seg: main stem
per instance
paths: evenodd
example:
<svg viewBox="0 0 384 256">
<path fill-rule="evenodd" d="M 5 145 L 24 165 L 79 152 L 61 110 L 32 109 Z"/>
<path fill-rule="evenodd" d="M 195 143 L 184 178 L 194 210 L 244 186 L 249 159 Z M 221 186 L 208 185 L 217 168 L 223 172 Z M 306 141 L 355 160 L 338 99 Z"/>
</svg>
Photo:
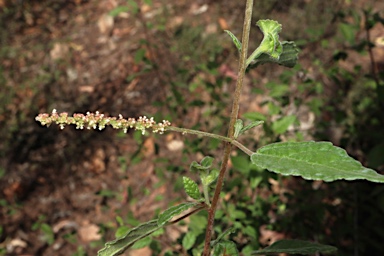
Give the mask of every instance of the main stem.
<svg viewBox="0 0 384 256">
<path fill-rule="evenodd" d="M 227 137 L 234 139 L 234 129 L 235 123 L 238 115 L 240 98 L 243 84 L 243 79 L 245 74 L 246 68 L 246 63 L 248 52 L 248 45 L 251 22 L 253 4 L 253 0 L 247 0 L 246 2 L 245 17 L 243 27 L 242 44 L 242 48 L 240 56 L 238 75 L 235 92 L 231 115 L 230 120 L 229 128 Z M 203 256 L 209 256 L 211 251 L 210 244 L 213 231 L 214 218 L 223 184 L 228 162 L 230 155 L 232 143 L 226 142 L 221 166 L 211 206 L 208 212 L 208 222 L 206 232 Z"/>
</svg>

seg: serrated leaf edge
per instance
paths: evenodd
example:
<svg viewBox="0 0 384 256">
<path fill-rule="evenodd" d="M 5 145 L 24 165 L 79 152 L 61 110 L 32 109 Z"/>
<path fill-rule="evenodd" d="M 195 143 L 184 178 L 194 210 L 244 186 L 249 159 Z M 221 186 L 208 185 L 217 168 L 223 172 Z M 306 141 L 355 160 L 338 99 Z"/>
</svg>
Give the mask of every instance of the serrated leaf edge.
<svg viewBox="0 0 384 256">
<path fill-rule="evenodd" d="M 327 182 L 343 179 L 348 180 L 353 180 L 362 179 L 376 182 L 380 183 L 384 183 L 384 175 L 379 174 L 373 170 L 365 167 L 358 161 L 349 156 L 345 150 L 341 148 L 335 146 L 330 142 L 317 142 L 312 141 L 308 142 L 285 142 L 273 143 L 263 147 L 259 148 L 255 153 L 251 155 L 251 161 L 255 164 L 260 167 L 279 174 L 286 175 L 300 176 L 305 179 L 314 180 L 323 180 Z M 366 177 L 359 173 L 355 176 L 350 177 L 351 173 L 347 173 L 342 176 L 340 174 L 340 168 L 335 167 L 331 167 L 316 163 L 308 162 L 303 162 L 315 166 L 319 166 L 319 168 L 326 168 L 334 170 L 335 175 L 332 177 L 321 177 L 321 174 L 317 176 L 306 173 L 302 173 L 301 171 L 297 171 L 297 169 L 282 172 L 277 170 L 273 170 L 267 166 L 259 164 L 254 158 L 260 156 L 265 157 L 269 157 L 278 161 L 283 158 L 288 159 L 293 162 L 298 162 L 298 167 L 302 161 L 298 161 L 297 159 L 281 156 L 271 155 L 259 153 L 266 149 L 268 150 L 272 150 L 274 145 L 278 145 L 279 149 L 285 146 L 281 144 L 287 144 L 286 147 L 291 147 L 295 144 L 300 144 L 298 143 L 304 144 L 302 145 L 313 143 L 326 145 L 331 147 L 327 151 L 332 149 L 336 152 L 331 152 L 338 155 L 349 162 L 354 163 L 356 167 L 361 168 L 356 172 L 363 172 L 361 173 L 377 176 L 377 178 L 371 177 Z"/>
</svg>

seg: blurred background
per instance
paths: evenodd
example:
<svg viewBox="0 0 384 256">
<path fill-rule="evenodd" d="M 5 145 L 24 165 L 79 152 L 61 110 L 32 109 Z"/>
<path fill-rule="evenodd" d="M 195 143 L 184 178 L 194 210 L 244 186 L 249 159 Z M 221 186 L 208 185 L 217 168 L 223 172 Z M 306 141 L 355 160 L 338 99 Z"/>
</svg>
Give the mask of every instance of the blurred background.
<svg viewBox="0 0 384 256">
<path fill-rule="evenodd" d="M 215 166 L 219 167 L 223 146 L 219 141 L 172 133 L 144 136 L 131 130 L 126 134 L 108 128 L 102 131 L 79 131 L 71 126 L 61 131 L 57 126 L 43 127 L 33 119 L 39 113 L 50 113 L 53 109 L 71 114 L 99 111 L 110 116 L 138 117 L 143 115 L 152 116 L 158 121 L 169 119 L 174 126 L 196 129 L 226 135 L 237 70 L 238 53 L 230 38 L 223 30 L 229 30 L 241 39 L 245 1 L 179 0 L 87 0 L 16 1 L 0 0 L 0 255 L 94 255 L 104 244 L 139 223 L 155 218 L 160 211 L 187 198 L 182 189 L 182 176 L 196 178 L 196 174 L 189 172 L 190 162 L 208 155 L 216 157 Z M 250 131 L 240 139 L 247 147 L 254 150 L 266 144 L 281 141 L 328 140 L 341 147 L 366 166 L 384 172 L 384 2 L 371 0 L 306 0 L 284 1 L 259 0 L 254 3 L 253 24 L 260 19 L 274 19 L 283 25 L 281 40 L 295 41 L 301 50 L 298 64 L 293 70 L 269 64 L 247 72 L 239 115 L 244 121 L 265 120 L 264 126 Z M 230 227 L 238 228 L 231 236 L 244 256 L 281 238 L 297 238 L 333 245 L 339 248 L 338 255 L 384 255 L 384 186 L 363 181 L 325 183 L 293 177 L 285 177 L 256 169 L 242 152 L 233 149 L 230 168 L 218 213 L 215 231 L 219 233 Z M 147 239 L 125 255 L 194 255 L 205 237 L 206 213 L 199 213 L 180 225 L 168 228 L 154 239 Z M 250 53 L 257 47 L 263 36 L 254 24 L 251 30 Z"/>
</svg>

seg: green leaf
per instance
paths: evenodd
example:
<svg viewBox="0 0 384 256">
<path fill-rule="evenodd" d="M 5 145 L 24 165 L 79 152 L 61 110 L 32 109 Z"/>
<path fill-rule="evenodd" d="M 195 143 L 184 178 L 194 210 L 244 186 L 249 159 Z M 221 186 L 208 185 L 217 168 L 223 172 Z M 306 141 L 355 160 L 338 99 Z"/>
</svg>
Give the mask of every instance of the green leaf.
<svg viewBox="0 0 384 256">
<path fill-rule="evenodd" d="M 264 123 L 264 121 L 254 121 L 252 122 L 241 129 L 240 133 L 242 134 L 243 133 L 249 130 L 250 129 L 251 129 Z"/>
<path fill-rule="evenodd" d="M 344 23 L 339 23 L 339 29 L 341 32 L 345 40 L 351 45 L 355 44 L 356 38 L 356 33 L 357 31 L 355 26 L 350 24 Z"/>
<path fill-rule="evenodd" d="M 232 40 L 239 52 L 240 53 L 242 48 L 242 44 L 232 32 L 228 30 L 224 30 L 232 39 Z"/>
<path fill-rule="evenodd" d="M 129 227 L 125 226 L 121 226 L 116 230 L 115 235 L 116 239 L 117 238 L 121 237 L 127 233 L 130 229 Z"/>
<path fill-rule="evenodd" d="M 255 227 L 248 225 L 243 229 L 244 234 L 246 234 L 251 237 L 255 239 L 258 237 L 258 232 Z"/>
<path fill-rule="evenodd" d="M 133 14 L 137 14 L 138 13 L 140 9 L 138 3 L 133 0 L 128 0 L 127 2 L 131 9 Z"/>
<path fill-rule="evenodd" d="M 212 165 L 214 158 L 207 156 L 202 159 L 200 164 L 195 161 L 192 162 L 190 166 L 190 171 L 195 172 L 197 172 L 203 170 L 208 170 Z"/>
<path fill-rule="evenodd" d="M 329 142 L 315 142 L 293 142 L 273 143 L 258 149 L 256 153 L 252 154 L 251 159 L 252 163 L 264 169 L 284 175 L 289 175 L 300 176 L 305 179 L 314 180 L 323 180 L 328 182 L 340 179 L 350 180 L 363 179 L 375 182 L 384 183 L 384 175 L 379 174 L 373 170 L 363 167 L 360 163 L 349 156 L 344 149 L 334 146 Z"/>
<path fill-rule="evenodd" d="M 285 132 L 286 132 L 290 125 L 291 125 L 296 121 L 296 117 L 292 115 L 290 116 L 286 116 L 272 123 L 272 127 L 271 127 L 273 131 L 277 134 L 282 134 Z"/>
<path fill-rule="evenodd" d="M 220 234 L 219 235 L 217 239 L 211 242 L 211 245 L 214 246 L 221 241 L 222 241 L 223 238 L 228 235 L 235 232 L 236 230 L 236 228 L 232 227 L 229 228 Z"/>
<path fill-rule="evenodd" d="M 278 84 L 273 82 L 269 82 L 266 86 L 267 86 L 271 89 L 268 94 L 269 96 L 270 97 L 278 99 L 289 94 L 290 90 L 290 86 L 286 84 Z"/>
<path fill-rule="evenodd" d="M 241 172 L 245 175 L 249 175 L 248 174 L 250 170 L 250 163 L 248 157 L 243 155 L 238 155 L 240 156 L 231 156 L 231 162 L 234 168 L 235 169 Z"/>
<path fill-rule="evenodd" d="M 276 63 L 283 66 L 291 68 L 295 66 L 298 60 L 298 56 L 299 50 L 294 42 L 283 41 L 282 44 L 283 51 L 278 59 L 271 58 L 268 54 L 263 53 L 256 59 L 250 59 L 248 64 L 248 59 L 247 62 L 248 66 L 247 69 L 250 69 L 255 68 L 260 65 L 267 63 Z"/>
<path fill-rule="evenodd" d="M 281 32 L 282 28 L 282 25 L 277 22 L 273 20 L 259 20 L 256 24 L 264 35 L 264 37 L 259 47 L 263 51 L 261 52 L 269 54 L 272 58 L 274 58 L 278 59 L 280 55 L 282 52 L 281 44 L 279 40 L 279 35 L 277 35 Z"/>
<path fill-rule="evenodd" d="M 283 253 L 298 254 L 305 255 L 319 253 L 326 254 L 330 254 L 336 252 L 337 248 L 332 246 L 319 244 L 317 243 L 305 241 L 297 240 L 280 240 L 265 248 L 264 249 L 252 252 L 251 256 L 252 255 L 261 255 L 270 254 Z"/>
<path fill-rule="evenodd" d="M 116 216 L 116 221 L 118 222 L 119 226 L 123 226 L 124 225 L 124 221 L 120 216 Z"/>
<path fill-rule="evenodd" d="M 235 123 L 235 127 L 234 138 L 236 139 L 241 133 L 241 131 L 243 127 L 243 121 L 241 119 L 237 119 Z"/>
<path fill-rule="evenodd" d="M 43 236 L 44 240 L 50 245 L 55 241 L 54 234 L 53 230 L 52 230 L 51 226 L 45 223 L 42 223 L 40 227 L 41 231 L 44 233 Z"/>
<path fill-rule="evenodd" d="M 277 64 L 287 67 L 289 67 L 291 68 L 295 66 L 298 60 L 298 57 L 299 49 L 293 41 L 285 41 L 283 42 L 282 43 L 283 51 L 279 58 L 279 62 L 278 60 Z"/>
<path fill-rule="evenodd" d="M 109 14 L 110 16 L 115 17 L 119 15 L 119 14 L 123 12 L 127 12 L 131 9 L 127 6 L 119 6 L 115 8 L 110 11 Z"/>
<path fill-rule="evenodd" d="M 146 237 L 163 226 L 158 225 L 158 220 L 153 220 L 146 223 L 144 223 L 136 227 L 131 229 L 123 236 L 112 241 L 106 243 L 104 248 L 98 251 L 98 256 L 113 256 L 122 254 L 125 250 L 131 247 L 137 241 L 141 239 Z"/>
<path fill-rule="evenodd" d="M 239 137 L 238 136 L 242 134 L 250 129 L 251 129 L 255 127 L 264 123 L 265 122 L 260 120 L 254 121 L 244 127 L 243 122 L 241 119 L 237 119 L 235 124 L 235 128 L 234 137 L 235 139 Z"/>
<path fill-rule="evenodd" d="M 219 170 L 215 169 L 214 169 L 207 173 L 201 173 L 200 176 L 202 182 L 204 186 L 208 186 L 214 182 L 215 182 L 219 174 Z"/>
<path fill-rule="evenodd" d="M 196 200 L 197 200 L 201 198 L 201 194 L 200 193 L 199 188 L 196 182 L 191 179 L 187 177 L 183 177 L 183 181 L 184 187 L 185 192 L 192 198 Z"/>
<path fill-rule="evenodd" d="M 190 171 L 195 172 L 197 172 L 203 170 L 207 170 L 210 168 L 208 167 L 203 166 L 195 161 L 193 161 L 190 166 Z"/>
<path fill-rule="evenodd" d="M 134 56 L 134 59 L 135 63 L 139 63 L 144 60 L 145 56 L 145 49 L 140 48 L 140 49 L 137 50 Z"/>
<path fill-rule="evenodd" d="M 278 61 L 279 58 L 283 51 L 282 43 L 279 40 L 279 36 L 278 34 L 281 30 L 281 24 L 273 20 L 260 20 L 256 23 L 260 29 L 264 36 L 262 41 L 259 46 L 248 58 L 246 62 L 247 67 L 252 61 L 256 61 L 261 54 L 267 54 L 269 57 Z"/>
<path fill-rule="evenodd" d="M 131 246 L 131 249 L 140 249 L 150 245 L 151 241 L 152 243 L 152 238 L 150 237 L 146 237 L 144 238 L 139 240 Z"/>
<path fill-rule="evenodd" d="M 184 203 L 174 206 L 171 207 L 166 210 L 159 215 L 158 221 L 157 221 L 159 226 L 163 226 L 164 225 L 171 219 L 182 212 L 187 210 L 199 204 L 199 202 L 187 202 L 189 203 Z"/>
<path fill-rule="evenodd" d="M 234 242 L 230 241 L 221 240 L 220 242 L 215 245 L 214 249 L 213 256 L 234 256 L 239 255 L 239 253 Z"/>
<path fill-rule="evenodd" d="M 271 101 L 270 100 L 267 104 L 268 108 L 268 111 L 270 115 L 278 115 L 276 114 L 280 113 L 281 109 L 281 107 L 277 104 Z"/>
<path fill-rule="evenodd" d="M 196 241 L 196 235 L 192 232 L 188 232 L 183 238 L 182 242 L 182 246 L 183 246 L 185 250 L 188 250 L 192 248 Z"/>
<path fill-rule="evenodd" d="M 214 158 L 213 158 L 209 156 L 205 156 L 201 161 L 201 166 L 208 168 L 210 168 L 212 165 Z"/>
</svg>

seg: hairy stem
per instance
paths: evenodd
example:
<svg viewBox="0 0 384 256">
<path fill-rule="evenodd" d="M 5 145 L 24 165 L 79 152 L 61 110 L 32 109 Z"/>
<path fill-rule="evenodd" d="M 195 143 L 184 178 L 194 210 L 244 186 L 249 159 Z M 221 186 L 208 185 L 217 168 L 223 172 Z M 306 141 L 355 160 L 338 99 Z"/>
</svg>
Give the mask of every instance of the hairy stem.
<svg viewBox="0 0 384 256">
<path fill-rule="evenodd" d="M 232 140 L 232 142 L 231 143 L 241 150 L 248 155 L 251 156 L 254 152 L 249 149 L 242 144 L 236 140 Z"/>
<path fill-rule="evenodd" d="M 222 141 L 231 143 L 233 139 L 223 136 L 211 133 L 205 132 L 202 131 L 189 129 L 176 127 L 172 126 L 169 126 L 164 129 L 167 131 L 172 131 L 179 132 L 183 134 L 192 134 L 202 136 L 209 137 L 220 140 Z"/>
<path fill-rule="evenodd" d="M 164 129 L 167 131 L 172 131 L 179 132 L 183 134 L 192 134 L 202 136 L 209 137 L 233 144 L 245 153 L 250 156 L 254 153 L 254 152 L 249 149 L 245 146 L 233 138 L 231 138 L 219 135 L 201 131 L 183 128 L 176 127 L 172 126 L 169 126 Z"/>
<path fill-rule="evenodd" d="M 248 45 L 250 28 L 251 24 L 251 20 L 253 4 L 253 0 L 247 0 L 246 2 L 245 17 L 243 26 L 242 45 L 242 49 L 240 57 L 238 74 L 238 78 L 236 83 L 236 87 L 230 120 L 229 128 L 227 137 L 234 139 L 234 126 L 238 115 L 240 98 L 246 67 L 246 63 L 248 52 Z M 204 248 L 203 252 L 203 256 L 209 256 L 210 254 L 211 248 L 210 244 L 213 230 L 214 219 L 217 206 L 224 179 L 231 150 L 231 143 L 227 142 L 225 145 L 224 154 L 214 194 L 212 201 L 212 204 L 208 212 L 208 222 L 206 232 Z"/>
</svg>

